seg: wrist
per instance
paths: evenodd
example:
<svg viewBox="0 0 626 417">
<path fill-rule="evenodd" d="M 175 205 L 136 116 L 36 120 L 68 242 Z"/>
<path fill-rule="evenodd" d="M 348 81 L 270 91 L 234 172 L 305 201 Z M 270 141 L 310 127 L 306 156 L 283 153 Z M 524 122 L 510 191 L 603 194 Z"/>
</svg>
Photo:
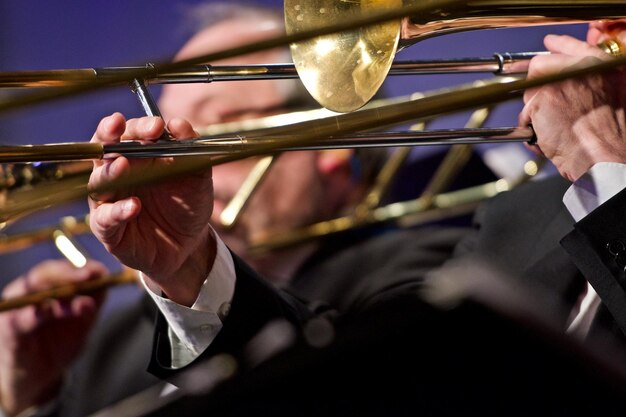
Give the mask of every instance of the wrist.
<svg viewBox="0 0 626 417">
<path fill-rule="evenodd" d="M 160 288 L 169 299 L 179 304 L 189 307 L 195 302 L 203 283 L 211 270 L 216 256 L 216 242 L 213 230 L 208 225 L 198 239 L 198 243 L 194 249 L 190 251 L 189 255 L 185 258 L 177 269 L 165 275 L 155 273 L 148 275 L 144 273 L 144 278 Z"/>
</svg>

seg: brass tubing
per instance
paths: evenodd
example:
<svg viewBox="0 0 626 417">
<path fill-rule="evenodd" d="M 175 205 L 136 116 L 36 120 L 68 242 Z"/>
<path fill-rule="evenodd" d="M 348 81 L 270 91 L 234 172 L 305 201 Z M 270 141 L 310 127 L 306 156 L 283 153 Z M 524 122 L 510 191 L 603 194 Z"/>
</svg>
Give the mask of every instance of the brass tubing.
<svg viewBox="0 0 626 417">
<path fill-rule="evenodd" d="M 98 143 L 64 143 L 60 144 L 32 145 L 0 145 L 0 163 L 46 162 L 88 160 L 101 159 L 103 155 L 103 146 Z"/>
<path fill-rule="evenodd" d="M 116 285 L 135 283 L 137 279 L 137 275 L 135 271 L 128 269 L 124 269 L 123 271 L 109 276 L 97 279 L 62 285 L 45 290 L 8 299 L 0 300 L 0 312 L 4 312 L 15 309 L 33 305 L 41 304 L 51 299 L 59 299 L 68 298 L 82 294 L 88 294 Z"/>
<path fill-rule="evenodd" d="M 125 178 L 88 189 L 86 182 L 82 178 L 65 182 L 56 187 L 52 184 L 46 187 L 46 193 L 36 189 L 24 194 L 22 199 L 0 207 L 0 221 L 7 221 L 19 216 L 52 206 L 86 197 L 91 192 L 109 192 L 119 188 L 146 185 L 194 173 L 214 165 L 226 163 L 244 158 L 276 152 L 279 147 L 299 146 L 320 138 L 387 126 L 410 120 L 421 120 L 466 109 L 485 106 L 519 97 L 525 89 L 532 88 L 572 78 L 581 77 L 591 73 L 599 73 L 615 70 L 626 64 L 626 57 L 618 57 L 612 60 L 604 61 L 591 65 L 581 66 L 531 79 L 518 80 L 507 83 L 492 84 L 476 87 L 463 86 L 457 89 L 414 101 L 337 116 L 311 122 L 304 122 L 272 130 L 272 134 L 300 132 L 299 136 L 281 144 L 267 144 L 234 154 L 213 158 L 194 158 L 179 164 L 173 164 L 166 169 L 145 172 L 144 175 Z"/>
<path fill-rule="evenodd" d="M 303 83 L 312 96 L 323 106 L 334 111 L 347 112 L 360 108 L 374 96 L 386 78 L 398 49 L 428 38 L 471 30 L 572 23 L 602 19 L 621 18 L 626 17 L 626 8 L 622 0 L 575 0 L 571 1 L 555 0 L 490 0 L 468 1 L 439 8 L 413 12 L 413 7 L 427 2 L 420 0 L 353 1 L 339 2 L 332 0 L 285 0 L 285 17 L 287 34 L 295 34 L 340 22 L 371 13 L 404 10 L 406 14 L 402 18 L 296 43 L 291 45 L 292 56 Z"/>
<path fill-rule="evenodd" d="M 238 47 L 222 50 L 176 62 L 156 64 L 162 72 L 170 72 L 191 66 L 239 56 L 289 45 L 293 43 L 311 39 L 315 37 L 375 24 L 400 18 L 404 16 L 435 11 L 447 8 L 459 8 L 466 2 L 459 0 L 435 0 L 426 5 L 414 5 L 410 7 L 377 13 L 372 13 L 352 19 L 345 19 L 335 24 L 309 30 L 303 30 L 298 33 L 275 37 L 243 45 Z M 0 113 L 31 105 L 100 89 L 123 82 L 127 83 L 136 78 L 143 79 L 148 78 L 153 74 L 153 70 L 149 68 L 142 68 L 135 71 L 131 70 L 128 74 L 118 75 L 107 81 L 96 80 L 92 83 L 79 84 L 63 89 L 48 90 L 0 101 Z"/>
<path fill-rule="evenodd" d="M 12 234 L 4 234 L 0 235 L 0 254 L 4 254 L 22 250 L 39 243 L 52 240 L 56 231 L 61 230 L 72 235 L 77 235 L 91 232 L 87 217 L 79 218 L 71 216 L 67 216 L 60 219 L 58 224 L 43 227 L 35 230 Z"/>
<path fill-rule="evenodd" d="M 149 84 L 204 83 L 227 81 L 241 81 L 275 79 L 293 79 L 298 77 L 294 64 L 287 63 L 283 64 L 256 64 L 235 66 L 201 65 L 163 73 L 154 65 L 154 73 L 148 73 L 143 80 Z M 389 75 L 408 75 L 458 73 L 484 73 L 505 74 L 518 73 L 524 69 L 524 64 L 539 52 L 529 52 L 513 53 L 496 53 L 491 57 L 473 57 L 452 59 L 399 61 L 392 65 Z M 111 67 L 109 68 L 98 68 L 22 71 L 0 71 L 0 88 L 31 88 L 64 87 L 93 82 L 98 80 L 115 82 L 122 76 L 146 69 L 145 67 Z M 521 64 L 513 70 L 512 63 Z M 120 81 L 120 85 L 127 84 L 127 81 Z"/>
<path fill-rule="evenodd" d="M 271 138 L 263 137 L 204 138 L 188 140 L 160 142 L 152 144 L 143 144 L 139 142 L 129 141 L 108 145 L 93 143 L 56 144 L 11 146 L 0 146 L 0 163 L 37 162 L 87 160 L 98 160 L 111 156 L 122 155 L 129 158 L 144 158 L 186 156 L 232 156 L 242 152 L 250 152 L 256 149 L 270 146 L 277 152 L 308 150 L 341 149 L 368 147 L 424 146 L 437 145 L 490 143 L 511 142 L 527 142 L 533 139 L 532 129 L 516 127 L 469 129 L 448 129 L 421 131 L 365 133 L 326 139 L 311 140 L 306 144 L 281 146 L 281 142 L 290 143 L 298 139 L 298 135 L 282 135 Z"/>
<path fill-rule="evenodd" d="M 448 217 L 469 213 L 474 210 L 480 202 L 495 195 L 504 189 L 498 189 L 498 181 L 457 191 L 438 194 L 427 199 L 422 197 L 409 201 L 394 203 L 386 206 L 378 207 L 370 211 L 366 217 L 346 216 L 302 228 L 284 235 L 271 237 L 263 236 L 253 238 L 249 250 L 254 253 L 263 253 L 267 251 L 284 248 L 299 243 L 303 243 L 318 238 L 344 232 L 353 229 L 388 222 L 396 221 L 406 216 L 413 216 L 410 221 L 415 222 L 418 217 L 420 222 L 433 221 Z"/>
</svg>

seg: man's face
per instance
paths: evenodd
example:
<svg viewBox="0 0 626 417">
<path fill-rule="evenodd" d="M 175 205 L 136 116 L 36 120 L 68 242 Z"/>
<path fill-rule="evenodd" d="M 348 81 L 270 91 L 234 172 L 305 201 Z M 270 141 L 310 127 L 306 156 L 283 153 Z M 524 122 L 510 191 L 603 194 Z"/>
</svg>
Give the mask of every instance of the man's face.
<svg viewBox="0 0 626 417">
<path fill-rule="evenodd" d="M 288 152 L 279 157 L 257 191 L 250 200 L 233 229 L 227 230 L 220 226 L 219 217 L 225 206 L 233 197 L 258 159 L 253 158 L 213 167 L 215 203 L 211 222 L 228 246 L 256 267 L 246 251 L 250 239 L 269 232 L 279 232 L 312 223 L 324 215 L 323 181 L 317 168 L 318 152 Z M 284 95 L 281 89 L 281 80 L 271 81 L 220 82 L 211 84 L 181 84 L 169 85 L 164 88 L 160 102 L 160 108 L 166 120 L 175 117 L 187 118 L 197 129 L 215 123 L 263 116 L 283 105 Z M 278 30 L 262 31 L 243 23 L 224 22 L 195 36 L 178 54 L 177 59 L 183 59 L 206 53 L 211 50 L 220 49 L 278 34 Z M 218 64 L 272 63 L 285 58 L 274 52 L 263 52 L 222 62 Z"/>
</svg>

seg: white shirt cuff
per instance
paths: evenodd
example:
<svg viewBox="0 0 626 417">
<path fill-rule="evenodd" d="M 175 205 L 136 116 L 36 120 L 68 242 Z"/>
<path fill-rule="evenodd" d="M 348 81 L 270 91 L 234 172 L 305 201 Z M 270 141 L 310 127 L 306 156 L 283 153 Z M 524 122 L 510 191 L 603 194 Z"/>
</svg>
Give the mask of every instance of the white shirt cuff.
<svg viewBox="0 0 626 417">
<path fill-rule="evenodd" d="M 164 316 L 169 326 L 169 332 L 172 349 L 172 367 L 178 367 L 186 365 L 202 353 L 212 342 L 222 328 L 222 320 L 227 313 L 233 296 L 236 277 L 233 258 L 230 252 L 220 238 L 215 233 L 217 244 L 217 252 L 215 261 L 209 274 L 202 286 L 199 294 L 191 308 L 181 305 L 161 296 L 161 290 L 153 284 L 145 281 L 142 274 L 140 274 L 141 280 L 148 293 Z"/>
<path fill-rule="evenodd" d="M 580 221 L 587 215 L 614 196 L 626 187 L 626 164 L 615 163 L 611 162 L 602 162 L 596 164 L 586 173 L 572 184 L 563 197 L 563 202 L 576 222 Z"/>
</svg>

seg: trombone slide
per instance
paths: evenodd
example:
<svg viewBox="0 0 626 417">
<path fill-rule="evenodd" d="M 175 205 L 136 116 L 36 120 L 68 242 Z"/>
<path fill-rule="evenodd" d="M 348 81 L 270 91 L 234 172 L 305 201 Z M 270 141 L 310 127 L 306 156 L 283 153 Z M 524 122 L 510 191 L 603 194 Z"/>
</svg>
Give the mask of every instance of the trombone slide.
<svg viewBox="0 0 626 417">
<path fill-rule="evenodd" d="M 147 75 L 143 80 L 149 84 L 206 83 L 225 81 L 243 81 L 277 79 L 295 79 L 299 76 L 293 63 L 266 64 L 231 66 L 199 65 L 168 72 L 159 72 L 158 67 L 153 64 L 148 64 L 144 67 L 118 67 L 25 71 L 12 71 L 0 72 L 0 88 L 29 88 L 64 87 L 78 84 L 119 79 L 126 74 L 130 76 L 141 70 L 147 70 Z M 474 57 L 451 59 L 400 61 L 392 64 L 389 75 L 410 75 L 456 73 L 493 73 L 497 75 L 517 74 L 526 71 L 528 61 L 536 55 L 545 52 L 523 52 L 515 53 L 496 53 L 491 57 Z"/>
<path fill-rule="evenodd" d="M 499 128 L 459 129 L 447 129 L 420 131 L 363 133 L 347 136 L 324 138 L 311 141 L 306 144 L 281 147 L 280 142 L 296 139 L 297 135 L 286 135 L 271 137 L 208 137 L 190 140 L 172 141 L 161 141 L 151 144 L 129 141 L 105 145 L 97 143 L 70 143 L 35 145 L 0 145 L 0 163 L 47 162 L 57 162 L 83 160 L 100 160 L 120 155 L 130 158 L 145 158 L 187 156 L 214 156 L 231 155 L 273 145 L 273 152 L 333 149 L 345 149 L 367 147 L 389 147 L 518 142 L 528 142 L 533 140 L 534 134 L 531 128 L 511 127 Z"/>
</svg>

